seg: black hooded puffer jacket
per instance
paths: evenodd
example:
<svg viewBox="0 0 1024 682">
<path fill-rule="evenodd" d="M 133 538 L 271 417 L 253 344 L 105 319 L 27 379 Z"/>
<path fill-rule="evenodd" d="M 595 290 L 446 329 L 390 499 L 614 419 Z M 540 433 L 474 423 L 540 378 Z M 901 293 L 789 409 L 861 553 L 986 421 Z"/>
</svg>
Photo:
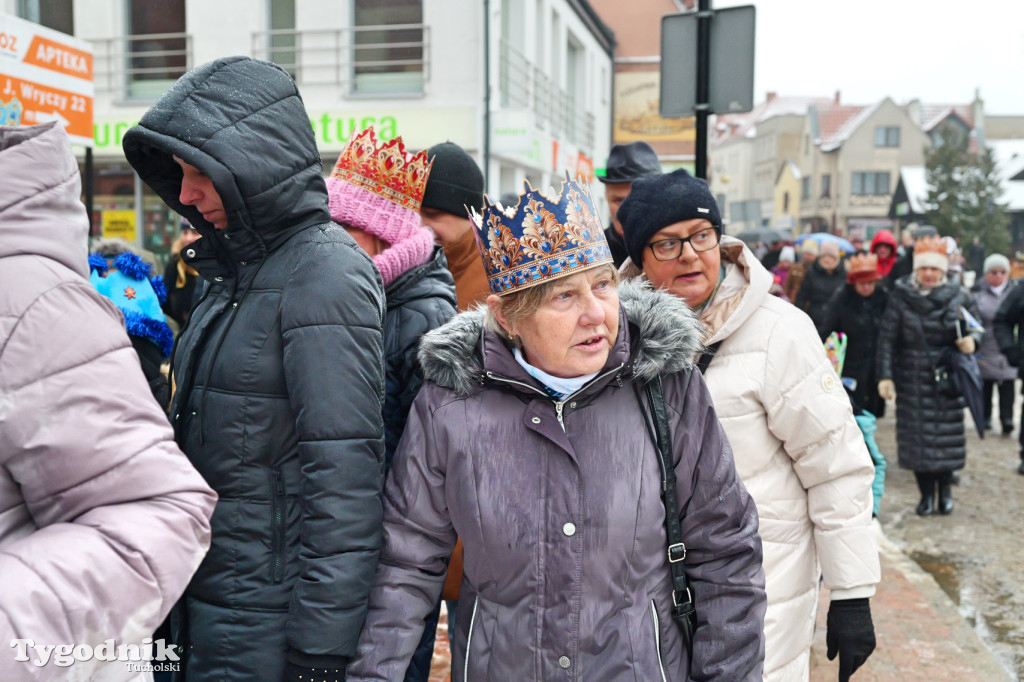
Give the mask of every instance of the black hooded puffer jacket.
<svg viewBox="0 0 1024 682">
<path fill-rule="evenodd" d="M 206 281 L 204 294 L 179 340 L 172 362 L 177 389 L 170 411 L 178 443 L 220 498 L 212 521 L 213 543 L 184 597 L 187 626 L 174 642 L 187 645 L 183 670 L 188 680 L 283 680 L 286 660 L 308 667 L 342 667 L 355 650 L 378 557 L 382 519 L 383 441 L 383 295 L 380 277 L 370 260 L 345 231 L 331 222 L 321 162 L 304 105 L 291 78 L 276 65 L 235 56 L 207 64 L 184 75 L 124 137 L 125 155 L 144 181 L 203 235 L 182 254 Z M 203 171 L 212 181 L 228 215 L 228 227 L 217 231 L 197 210 L 178 201 L 182 176 L 172 154 Z"/>
<path fill-rule="evenodd" d="M 441 247 L 435 247 L 433 255 L 428 262 L 402 274 L 385 289 L 387 310 L 384 324 L 386 387 L 383 415 L 385 428 L 385 448 L 386 460 L 389 465 L 400 440 L 413 402 L 423 382 L 422 370 L 417 357 L 421 336 L 444 324 L 456 314 L 457 305 L 454 282 Z"/>
<path fill-rule="evenodd" d="M 976 303 L 968 291 L 955 283 L 947 283 L 935 288 L 926 297 L 910 284 L 911 275 L 897 280 L 881 322 L 878 342 L 877 375 L 879 379 L 891 379 L 895 382 L 898 458 L 900 467 L 920 472 L 936 473 L 961 469 L 965 462 L 964 401 L 962 397 L 949 398 L 937 392 L 933 371 L 943 355 L 959 352 L 956 347 L 957 327 L 961 306 L 980 319 Z M 980 343 L 980 334 L 973 333 L 976 343 Z"/>
</svg>

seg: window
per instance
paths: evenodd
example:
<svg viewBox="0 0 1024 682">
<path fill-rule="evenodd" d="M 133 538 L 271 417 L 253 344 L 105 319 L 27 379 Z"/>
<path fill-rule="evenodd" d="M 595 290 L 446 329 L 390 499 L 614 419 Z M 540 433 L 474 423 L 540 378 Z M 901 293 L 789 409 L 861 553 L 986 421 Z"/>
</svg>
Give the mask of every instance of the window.
<svg viewBox="0 0 1024 682">
<path fill-rule="evenodd" d="M 392 0 L 384 4 L 378 0 L 354 0 L 354 31 L 353 48 L 354 80 L 353 91 L 361 93 L 418 93 L 423 91 L 425 68 L 425 47 L 422 0 Z"/>
<path fill-rule="evenodd" d="M 21 18 L 69 35 L 74 35 L 73 6 L 73 0 L 18 0 L 18 14 Z"/>
<path fill-rule="evenodd" d="M 268 38 L 269 54 L 269 60 L 287 70 L 294 78 L 297 72 L 296 29 L 295 0 L 270 0 L 269 7 L 269 27 L 272 32 Z"/>
<path fill-rule="evenodd" d="M 789 213 L 789 208 L 790 196 L 788 192 L 784 192 L 783 197 L 783 206 L 782 213 Z"/>
<path fill-rule="evenodd" d="M 899 127 L 875 127 L 875 147 L 899 147 L 900 142 Z"/>
<path fill-rule="evenodd" d="M 131 97 L 157 98 L 188 70 L 188 49 L 185 16 L 185 0 L 129 0 L 129 36 L 126 40 L 129 66 L 129 93 Z"/>
<path fill-rule="evenodd" d="M 821 197 L 827 198 L 831 196 L 831 179 L 830 174 L 823 174 L 821 178 Z"/>
<path fill-rule="evenodd" d="M 811 192 L 811 177 L 806 177 L 801 180 L 801 199 L 806 200 L 810 198 Z"/>
<path fill-rule="evenodd" d="M 890 172 L 856 172 L 852 174 L 851 194 L 855 196 L 877 195 L 888 195 L 890 183 Z"/>
</svg>

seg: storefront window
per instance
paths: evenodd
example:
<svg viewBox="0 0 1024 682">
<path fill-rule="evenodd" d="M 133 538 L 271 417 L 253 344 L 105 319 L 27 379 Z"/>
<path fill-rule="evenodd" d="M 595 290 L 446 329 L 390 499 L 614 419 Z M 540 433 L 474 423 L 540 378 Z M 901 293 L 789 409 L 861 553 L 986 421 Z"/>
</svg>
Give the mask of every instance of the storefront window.
<svg viewBox="0 0 1024 682">
<path fill-rule="evenodd" d="M 91 239 L 112 238 L 121 238 L 139 250 L 161 270 L 169 257 L 170 248 L 180 231 L 180 216 L 142 183 L 143 212 L 140 230 L 136 208 L 136 177 L 130 166 L 123 161 L 106 161 L 100 160 L 95 163 L 92 232 Z"/>
</svg>

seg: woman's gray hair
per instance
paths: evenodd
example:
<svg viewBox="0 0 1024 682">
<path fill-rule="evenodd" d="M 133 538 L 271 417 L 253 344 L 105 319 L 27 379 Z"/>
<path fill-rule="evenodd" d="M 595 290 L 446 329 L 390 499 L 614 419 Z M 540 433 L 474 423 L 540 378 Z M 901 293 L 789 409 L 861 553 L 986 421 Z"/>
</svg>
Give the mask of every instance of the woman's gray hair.
<svg viewBox="0 0 1024 682">
<path fill-rule="evenodd" d="M 563 278 L 557 278 L 529 288 L 510 293 L 500 298 L 500 306 L 503 314 L 510 327 L 514 327 L 517 323 L 535 313 L 548 299 L 551 291 L 559 282 Z M 493 332 L 515 348 L 522 348 L 521 340 L 516 336 L 510 335 L 502 326 L 488 305 L 484 315 L 484 327 Z M 617 286 L 620 281 L 620 275 L 614 265 L 610 263 L 594 268 L 594 272 L 606 271 Z"/>
</svg>

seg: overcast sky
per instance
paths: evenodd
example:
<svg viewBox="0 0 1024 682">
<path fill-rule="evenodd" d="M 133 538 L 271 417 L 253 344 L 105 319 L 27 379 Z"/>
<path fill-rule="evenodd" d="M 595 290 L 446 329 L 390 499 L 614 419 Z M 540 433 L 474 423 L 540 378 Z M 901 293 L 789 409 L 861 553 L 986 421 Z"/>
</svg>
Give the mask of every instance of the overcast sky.
<svg viewBox="0 0 1024 682">
<path fill-rule="evenodd" d="M 868 104 L 888 95 L 899 104 L 915 98 L 934 103 L 970 102 L 979 88 L 988 114 L 1024 114 L 1024 0 L 969 0 L 965 2 L 937 2 L 933 0 L 795 0 L 712 0 L 712 8 L 754 4 L 757 12 L 755 79 L 755 101 L 763 101 L 766 91 L 777 91 L 780 95 L 830 96 L 838 89 L 845 104 Z"/>
</svg>

